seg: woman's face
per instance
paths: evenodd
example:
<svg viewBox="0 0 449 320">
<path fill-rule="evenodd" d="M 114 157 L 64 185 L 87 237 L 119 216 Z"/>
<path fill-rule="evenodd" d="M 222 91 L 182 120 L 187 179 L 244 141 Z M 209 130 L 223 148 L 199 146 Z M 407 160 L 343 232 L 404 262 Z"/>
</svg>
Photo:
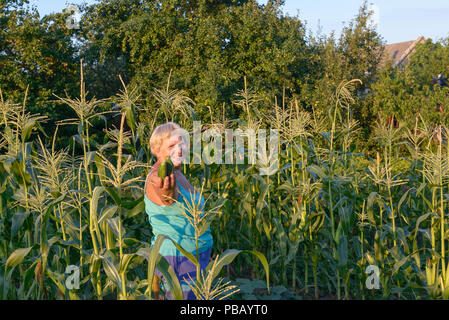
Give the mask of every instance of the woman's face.
<svg viewBox="0 0 449 320">
<path fill-rule="evenodd" d="M 171 136 L 163 140 L 157 154 L 158 161 L 165 161 L 166 157 L 170 157 L 175 167 L 175 168 L 179 168 L 182 163 L 183 149 L 179 146 L 182 144 L 182 140 L 181 136 L 177 135 L 171 135 Z"/>
</svg>

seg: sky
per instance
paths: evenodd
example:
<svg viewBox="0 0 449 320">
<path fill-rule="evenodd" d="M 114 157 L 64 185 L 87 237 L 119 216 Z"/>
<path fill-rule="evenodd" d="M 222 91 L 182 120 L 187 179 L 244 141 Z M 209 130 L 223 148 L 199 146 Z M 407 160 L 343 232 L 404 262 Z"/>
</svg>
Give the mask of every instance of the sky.
<svg viewBox="0 0 449 320">
<path fill-rule="evenodd" d="M 375 21 L 377 25 L 377 29 L 386 43 L 393 43 L 414 40 L 421 36 L 435 40 L 449 37 L 449 0 L 371 0 L 369 2 L 376 13 Z M 355 17 L 363 0 L 287 0 L 282 8 L 283 13 L 292 16 L 299 14 L 299 18 L 307 23 L 307 27 L 315 34 L 320 29 L 322 34 L 328 34 L 333 31 L 338 35 L 342 28 L 344 22 L 348 22 Z M 68 4 L 95 3 L 95 0 L 30 0 L 31 4 L 36 6 L 41 16 L 54 12 L 61 12 Z M 266 4 L 267 0 L 256 0 L 261 4 Z"/>
</svg>

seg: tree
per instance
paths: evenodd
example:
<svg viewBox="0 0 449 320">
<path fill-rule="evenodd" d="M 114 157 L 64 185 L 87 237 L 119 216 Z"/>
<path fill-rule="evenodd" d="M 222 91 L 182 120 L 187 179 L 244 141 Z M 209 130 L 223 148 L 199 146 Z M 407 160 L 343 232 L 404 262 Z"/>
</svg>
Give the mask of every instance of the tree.
<svg viewBox="0 0 449 320">
<path fill-rule="evenodd" d="M 312 38 L 310 43 L 314 53 L 315 70 L 303 87 L 302 94 L 303 105 L 307 108 L 313 107 L 319 113 L 327 114 L 328 108 L 334 104 L 334 94 L 338 86 L 344 81 L 359 79 L 363 82 L 354 87 L 353 94 L 356 102 L 351 106 L 354 118 L 358 120 L 363 134 L 363 140 L 370 135 L 370 126 L 375 116 L 372 109 L 372 87 L 379 75 L 379 65 L 383 54 L 381 37 L 370 22 L 372 11 L 369 10 L 366 0 L 360 8 L 355 18 L 344 27 L 338 40 L 333 33 L 328 36 Z"/>
<path fill-rule="evenodd" d="M 222 102 L 230 106 L 234 94 L 243 87 L 243 79 L 246 75 L 249 85 L 258 93 L 265 104 L 262 109 L 271 103 L 275 94 L 281 94 L 284 86 L 292 92 L 299 92 L 300 84 L 308 69 L 306 53 L 307 49 L 304 26 L 297 17 L 283 17 L 279 8 L 284 1 L 269 1 L 266 6 L 261 6 L 254 0 L 239 0 L 157 1 L 103 1 L 87 9 L 84 20 L 85 29 L 82 40 L 85 44 L 84 55 L 90 67 L 90 79 L 97 79 L 90 85 L 103 95 L 108 96 L 120 87 L 116 74 L 120 73 L 126 81 L 139 87 L 146 104 L 156 108 L 156 103 L 152 96 L 153 88 L 165 87 L 171 70 L 173 70 L 170 83 L 171 88 L 184 89 L 197 104 L 198 115 L 204 117 L 207 113 L 206 105 L 221 110 Z"/>
<path fill-rule="evenodd" d="M 402 69 L 390 67 L 384 69 L 379 79 L 373 87 L 373 108 L 374 112 L 381 112 L 389 114 L 394 114 L 403 124 L 414 125 L 415 119 L 419 113 L 427 123 L 438 124 L 448 124 L 447 113 L 449 109 L 449 88 L 433 84 L 432 78 L 441 73 L 446 75 L 449 74 L 449 38 L 434 42 L 430 38 L 423 44 L 418 45 L 415 52 L 411 55 L 409 63 L 405 65 Z"/>
<path fill-rule="evenodd" d="M 28 111 L 48 116 L 52 121 L 69 116 L 67 112 L 55 103 L 53 93 L 61 95 L 65 92 L 74 93 L 77 87 L 78 73 L 76 63 L 75 49 L 71 39 L 72 31 L 65 26 L 65 20 L 63 14 L 46 16 L 41 19 L 36 9 L 28 7 L 28 1 L 14 0 L 3 0 L 0 4 L 0 85 L 6 98 L 16 102 L 22 102 L 27 87 L 29 87 L 27 105 Z"/>
</svg>

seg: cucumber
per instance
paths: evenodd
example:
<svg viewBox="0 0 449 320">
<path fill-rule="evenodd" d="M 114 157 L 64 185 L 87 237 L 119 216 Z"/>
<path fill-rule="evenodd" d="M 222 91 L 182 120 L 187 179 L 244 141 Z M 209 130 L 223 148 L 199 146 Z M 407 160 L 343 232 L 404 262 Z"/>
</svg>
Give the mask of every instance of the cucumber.
<svg viewBox="0 0 449 320">
<path fill-rule="evenodd" d="M 167 157 L 165 161 L 160 164 L 158 171 L 158 175 L 161 179 L 165 179 L 165 177 L 170 175 L 174 171 L 174 167 L 170 157 Z"/>
<path fill-rule="evenodd" d="M 158 172 L 158 176 L 162 179 L 164 179 L 166 175 L 166 162 L 162 162 L 159 167 Z"/>
</svg>

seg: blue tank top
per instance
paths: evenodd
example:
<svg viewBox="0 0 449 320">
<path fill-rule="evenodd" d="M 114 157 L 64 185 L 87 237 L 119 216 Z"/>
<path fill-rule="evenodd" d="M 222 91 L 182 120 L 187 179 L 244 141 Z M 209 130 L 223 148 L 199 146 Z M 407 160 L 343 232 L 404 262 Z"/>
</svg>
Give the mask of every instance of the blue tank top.
<svg viewBox="0 0 449 320">
<path fill-rule="evenodd" d="M 149 173 L 146 178 L 144 193 L 145 210 L 149 218 L 149 222 L 152 226 L 153 236 L 151 241 L 153 245 L 158 234 L 166 235 L 178 244 L 185 250 L 195 255 L 196 253 L 195 232 L 194 228 L 182 212 L 189 214 L 188 209 L 195 202 L 204 214 L 204 198 L 195 190 L 193 194 L 186 190 L 177 182 L 180 191 L 175 202 L 171 205 L 161 206 L 154 203 L 147 197 L 146 190 Z M 198 238 L 198 245 L 199 253 L 204 252 L 212 247 L 213 243 L 212 235 L 209 226 L 206 231 Z M 162 245 L 159 253 L 164 256 L 181 255 L 183 254 L 176 248 L 170 240 L 165 240 Z"/>
</svg>

